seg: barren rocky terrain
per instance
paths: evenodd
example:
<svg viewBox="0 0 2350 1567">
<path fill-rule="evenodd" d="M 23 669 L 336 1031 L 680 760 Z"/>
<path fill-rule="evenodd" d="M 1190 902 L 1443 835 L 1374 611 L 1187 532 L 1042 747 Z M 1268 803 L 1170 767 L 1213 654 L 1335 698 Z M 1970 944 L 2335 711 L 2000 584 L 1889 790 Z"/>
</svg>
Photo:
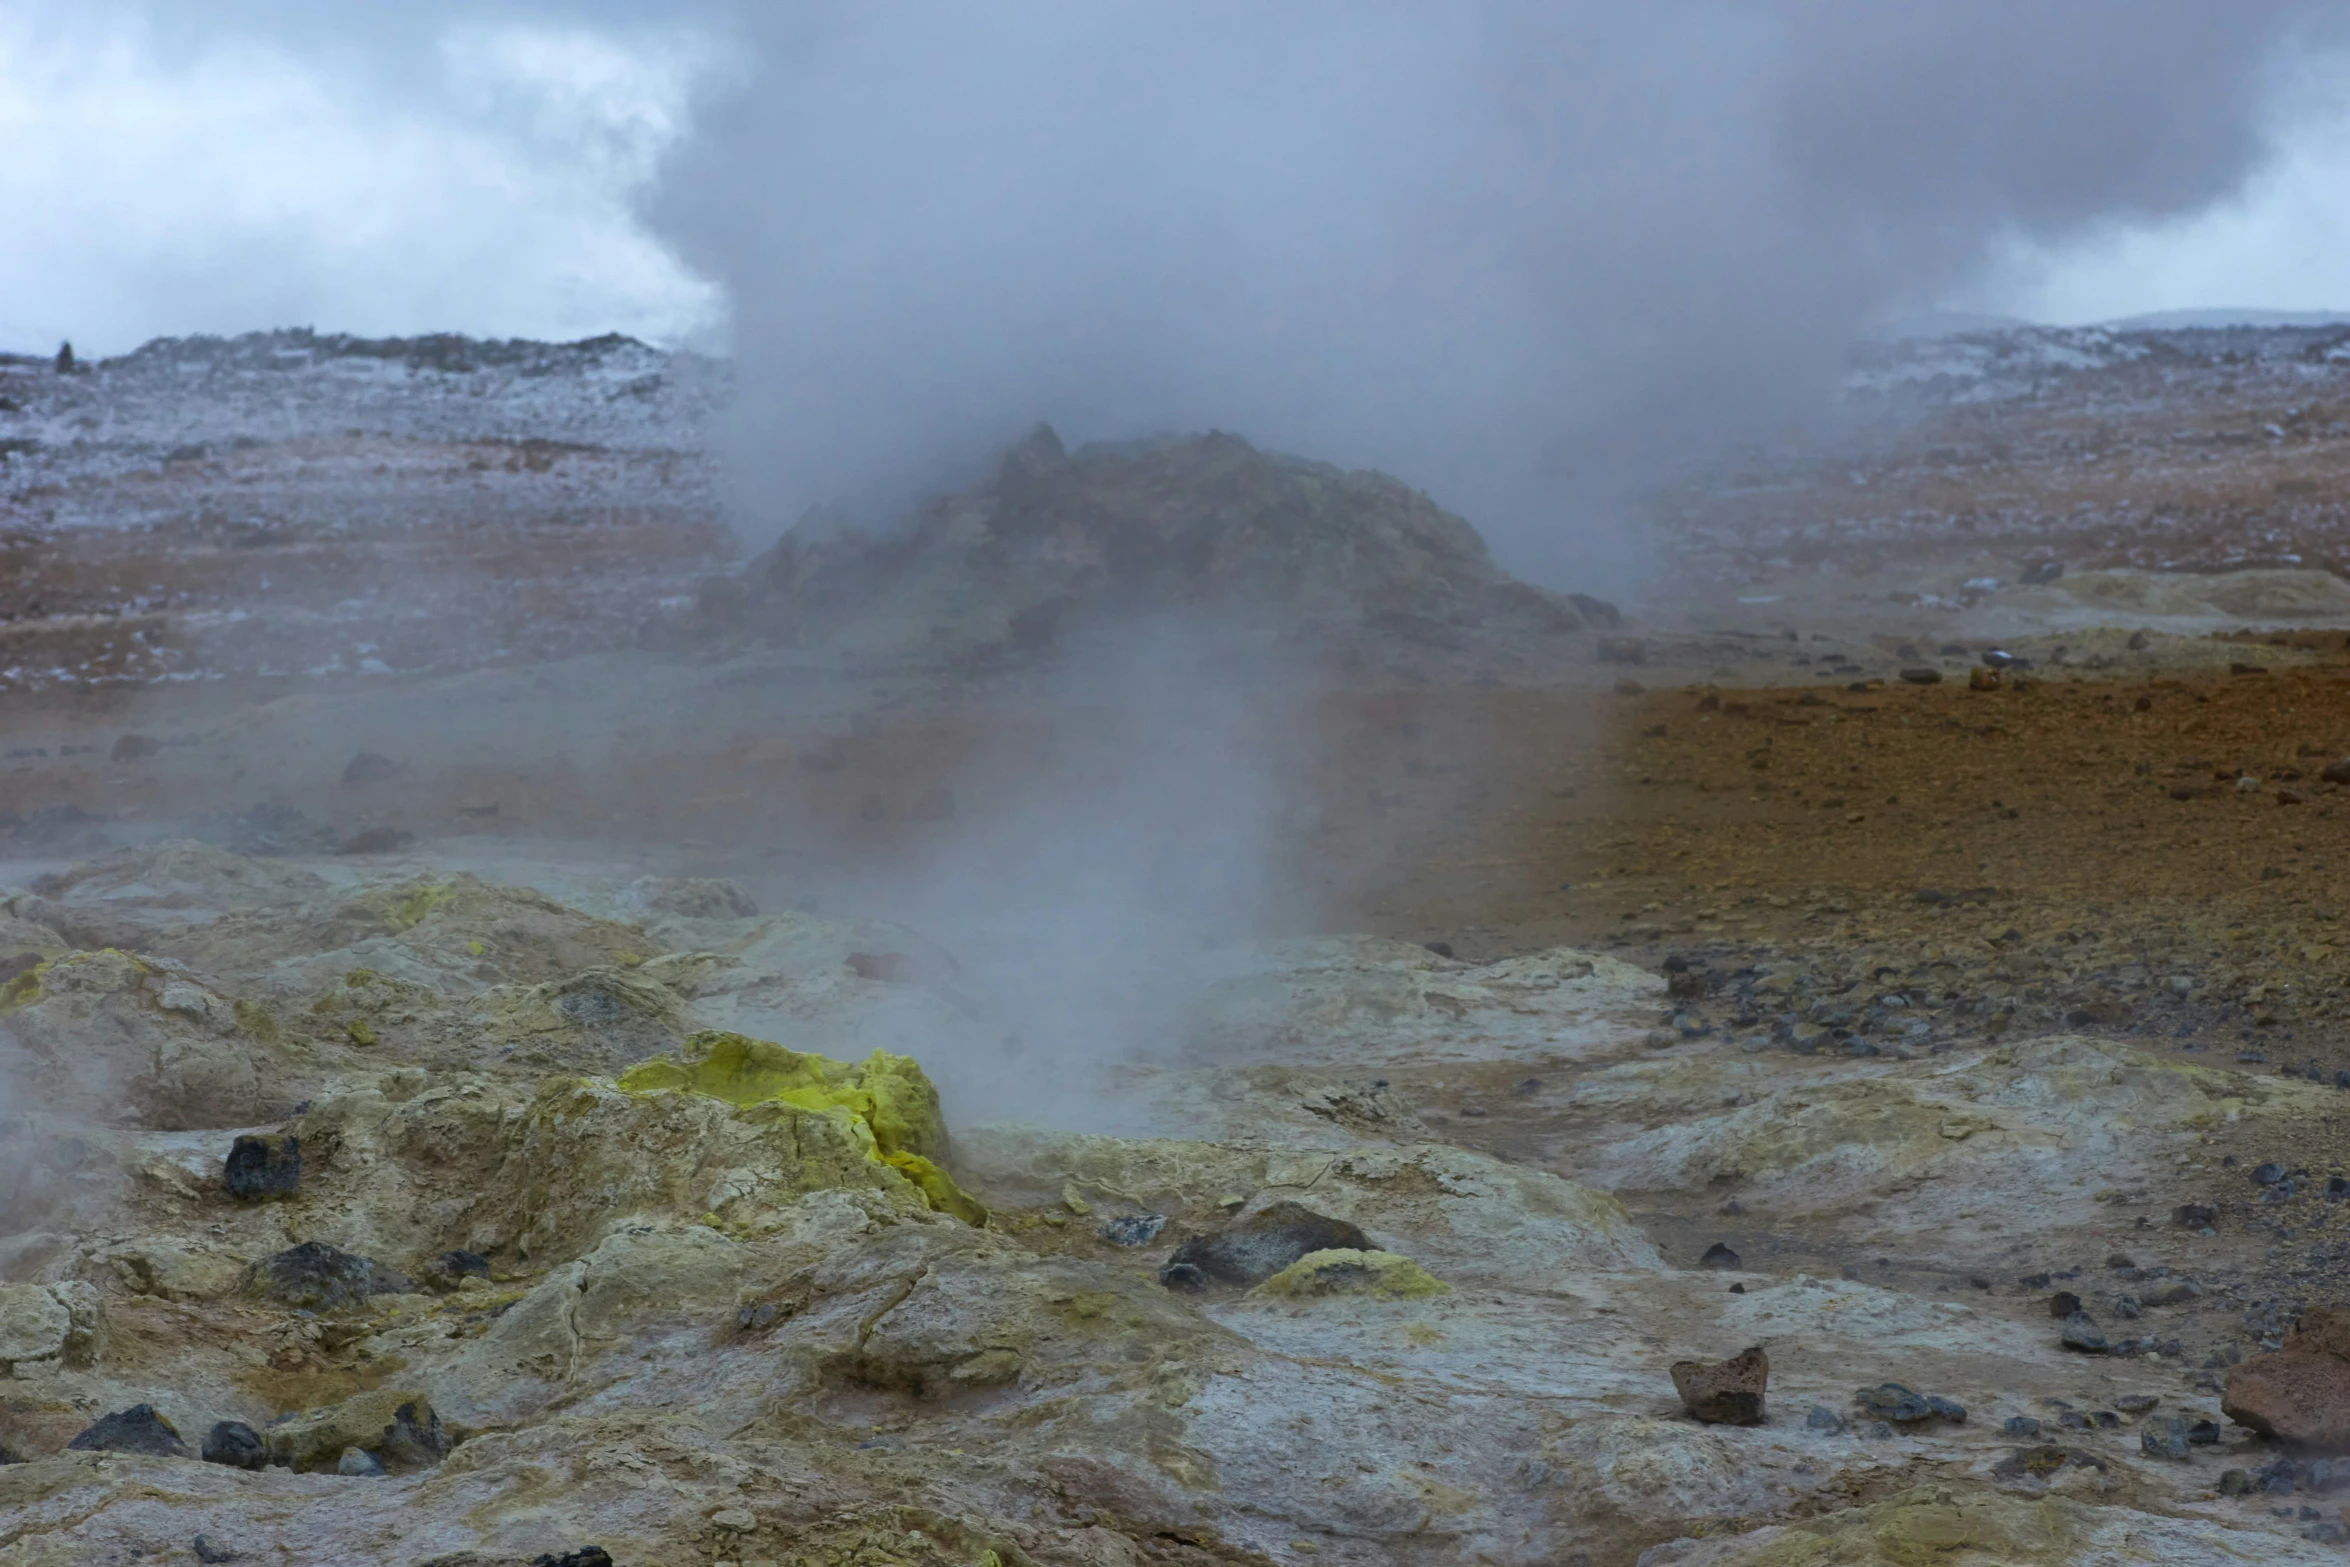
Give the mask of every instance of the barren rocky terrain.
<svg viewBox="0 0 2350 1567">
<path fill-rule="evenodd" d="M 1751 455 L 1651 501 L 1670 569 L 1598 598 L 1516 584 L 1436 497 L 1211 436 L 1069 452 L 1040 435 L 894 534 L 810 531 L 755 554 L 727 534 L 702 442 L 724 375 L 632 345 L 363 344 L 301 335 L 159 346 L 68 378 L 32 360 L 0 366 L 8 539 L 0 752 L 0 1563 L 750 1564 L 2324 1562 L 2350 1538 L 2350 1164 L 2339 875 L 2350 849 L 2350 592 L 2343 589 L 2340 346 L 2323 331 L 2011 335 L 1884 348 L 1857 366 L 1838 445 Z"/>
</svg>

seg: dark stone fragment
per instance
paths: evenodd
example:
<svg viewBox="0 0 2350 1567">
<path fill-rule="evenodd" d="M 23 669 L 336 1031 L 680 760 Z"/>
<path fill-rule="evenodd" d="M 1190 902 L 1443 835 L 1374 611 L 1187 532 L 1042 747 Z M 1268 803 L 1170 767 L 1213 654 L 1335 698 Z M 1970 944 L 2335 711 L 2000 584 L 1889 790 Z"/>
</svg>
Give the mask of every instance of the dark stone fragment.
<svg viewBox="0 0 2350 1567">
<path fill-rule="evenodd" d="M 1139 1247 L 1149 1244 L 1156 1239 L 1167 1221 L 1163 1215 L 1148 1213 L 1119 1215 L 1109 1219 L 1100 1226 L 1102 1238 L 1113 1244 L 1128 1247 Z"/>
<path fill-rule="evenodd" d="M 2350 1488 L 2350 1458 L 2320 1458 L 2308 1464 L 2301 1477 L 2304 1488 L 2313 1493 L 2323 1495 Z"/>
<path fill-rule="evenodd" d="M 1898 1383 L 1887 1382 L 1877 1386 L 1856 1390 L 1855 1402 L 1866 1414 L 1898 1424 L 1910 1424 L 1934 1418 L 1940 1413 L 1934 1406 L 1934 1401 Z"/>
<path fill-rule="evenodd" d="M 2051 1299 L 2049 1308 L 2051 1316 L 2061 1321 L 2083 1310 L 2083 1302 L 2078 1295 L 2068 1291 L 2056 1293 Z"/>
<path fill-rule="evenodd" d="M 2114 1399 L 2114 1407 L 2126 1415 L 2142 1415 L 2156 1408 L 2161 1400 L 2157 1395 L 2139 1393 L 2120 1395 Z"/>
<path fill-rule="evenodd" d="M 241 1560 L 241 1553 L 229 1548 L 213 1545 L 204 1534 L 197 1534 L 192 1541 L 192 1549 L 198 1561 L 207 1564 L 219 1564 Z"/>
<path fill-rule="evenodd" d="M 2103 1471 L 2108 1467 L 2104 1460 L 2091 1454 L 2081 1453 L 2053 1444 L 2042 1444 L 2016 1449 L 1993 1466 L 1992 1473 L 1997 1478 L 2010 1480 L 2024 1478 L 2048 1480 L 2070 1467 L 2086 1467 Z"/>
<path fill-rule="evenodd" d="M 2350 1195 L 2350 1178 L 2338 1176 L 2329 1176 L 2325 1189 L 2325 1196 L 2330 1200 L 2337 1200 Z"/>
<path fill-rule="evenodd" d="M 230 1194 L 242 1200 L 292 1194 L 298 1189 L 301 1172 L 300 1140 L 294 1135 L 244 1134 L 236 1138 L 225 1162 L 225 1184 Z"/>
<path fill-rule="evenodd" d="M 2188 1430 L 2188 1441 L 2195 1445 L 2216 1445 L 2222 1440 L 2223 1432 L 2220 1424 L 2209 1419 L 2200 1419 L 2193 1421 Z"/>
<path fill-rule="evenodd" d="M 2234 1496 L 2248 1494 L 2253 1487 L 2249 1470 L 2239 1467 L 2234 1467 L 2222 1471 L 2217 1484 L 2218 1493 L 2224 1496 Z"/>
<path fill-rule="evenodd" d="M 1806 1416 L 1806 1428 L 1828 1434 L 1841 1434 L 1845 1428 L 1845 1421 L 1834 1412 L 1821 1405 L 1813 1405 Z"/>
<path fill-rule="evenodd" d="M 2060 1338 L 2063 1347 L 2085 1353 L 2109 1353 L 2111 1345 L 2086 1312 L 2076 1311 L 2065 1319 Z"/>
<path fill-rule="evenodd" d="M 1716 1242 L 1711 1245 L 1699 1260 L 1700 1267 L 1720 1269 L 1739 1269 L 1742 1260 L 1739 1254 L 1724 1243 Z"/>
<path fill-rule="evenodd" d="M 2041 1429 L 2041 1423 L 2037 1418 L 2026 1416 L 2015 1416 L 2007 1419 L 2003 1424 L 2002 1430 L 2006 1435 L 2026 1437 L 2037 1436 Z"/>
<path fill-rule="evenodd" d="M 2283 1180 L 2287 1173 L 2286 1168 L 2280 1163 L 2273 1161 L 2267 1161 L 2256 1167 L 2251 1173 L 2251 1179 L 2257 1184 L 2263 1186 L 2272 1186 Z"/>
<path fill-rule="evenodd" d="M 325 1242 L 310 1241 L 270 1256 L 249 1269 L 249 1285 L 268 1300 L 293 1308 L 320 1311 L 364 1303 L 372 1294 L 402 1292 L 408 1284 L 372 1259 L 352 1254 Z"/>
<path fill-rule="evenodd" d="M 162 748 L 161 742 L 149 736 L 135 733 L 124 733 L 114 743 L 110 752 L 110 760 L 116 764 L 150 758 L 159 754 Z"/>
<path fill-rule="evenodd" d="M 1179 1267 L 1189 1267 L 1205 1280 L 1246 1287 L 1263 1281 L 1312 1252 L 1331 1249 L 1376 1250 L 1369 1238 L 1355 1225 L 1319 1214 L 1296 1203 L 1283 1200 L 1233 1222 L 1213 1234 L 1193 1237 L 1177 1248 L 1159 1274 L 1162 1283 L 1179 1288 L 1195 1288 L 1169 1277 Z"/>
<path fill-rule="evenodd" d="M 2052 1275 L 2046 1271 L 2022 1277 L 2019 1281 L 2020 1288 L 2031 1290 L 2047 1288 L 2051 1282 Z"/>
<path fill-rule="evenodd" d="M 451 1250 L 438 1255 L 424 1269 L 422 1282 L 437 1292 L 453 1291 L 465 1277 L 474 1277 L 487 1281 L 490 1277 L 490 1269 L 486 1258 L 468 1250 Z"/>
<path fill-rule="evenodd" d="M 1963 1405 L 1954 1400 L 1941 1395 L 1928 1395 L 1926 1401 L 1931 1412 L 1955 1424 L 1964 1424 L 1967 1419 L 1967 1412 Z"/>
<path fill-rule="evenodd" d="M 181 1458 L 191 1456 L 174 1427 L 151 1406 L 143 1403 L 103 1416 L 68 1442 L 68 1450 L 136 1453 Z"/>
<path fill-rule="evenodd" d="M 1158 1280 L 1165 1287 L 1189 1293 L 1196 1293 L 1206 1289 L 1209 1282 L 1208 1275 L 1199 1267 L 1191 1263 L 1170 1260 L 1159 1271 Z"/>
<path fill-rule="evenodd" d="M 2148 1457 L 2183 1462 L 2191 1456 L 2186 1420 L 2176 1415 L 2148 1421 L 2141 1434 L 2141 1450 Z"/>
<path fill-rule="evenodd" d="M 1430 941 L 1423 944 L 1424 948 L 1437 956 L 1449 959 L 1455 957 L 1455 951 L 1448 942 L 1440 941 Z"/>
<path fill-rule="evenodd" d="M 533 1559 L 532 1567 L 614 1567 L 613 1560 L 603 1548 L 591 1545 L 560 1554 L 546 1553 Z"/>
<path fill-rule="evenodd" d="M 374 1478 L 385 1477 L 388 1472 L 381 1458 L 363 1448 L 352 1446 L 344 1449 L 337 1462 L 335 1472 L 345 1477 Z"/>
<path fill-rule="evenodd" d="M 224 1420 L 214 1424 L 204 1439 L 201 1454 L 203 1461 L 255 1472 L 267 1466 L 267 1445 L 254 1430 L 243 1422 Z"/>
<path fill-rule="evenodd" d="M 2216 1224 L 2216 1209 L 2208 1205 L 2196 1204 L 2183 1204 L 2173 1210 L 2172 1221 L 2178 1227 L 2196 1229 L 2212 1227 Z"/>
</svg>

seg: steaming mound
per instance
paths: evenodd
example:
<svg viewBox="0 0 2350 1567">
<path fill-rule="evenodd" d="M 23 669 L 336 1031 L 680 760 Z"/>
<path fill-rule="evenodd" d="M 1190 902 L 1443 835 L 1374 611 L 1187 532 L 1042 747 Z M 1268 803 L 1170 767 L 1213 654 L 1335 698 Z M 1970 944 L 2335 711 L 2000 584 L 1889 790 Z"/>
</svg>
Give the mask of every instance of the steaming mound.
<svg viewBox="0 0 2350 1567">
<path fill-rule="evenodd" d="M 1235 629 L 1275 630 L 1325 638 L 1367 631 L 1455 649 L 1477 630 L 1543 633 L 1581 629 L 1587 612 L 1612 620 L 1606 605 L 1538 590 L 1498 569 L 1473 527 L 1393 478 L 1263 452 L 1229 433 L 1067 453 L 1053 431 L 1043 426 L 1004 455 L 991 482 L 932 502 L 897 528 L 875 533 L 812 516 L 749 566 L 732 600 L 710 607 L 777 640 L 879 654 L 926 652 L 948 658 L 1040 652 L 1086 622 L 1180 615 Z"/>
</svg>

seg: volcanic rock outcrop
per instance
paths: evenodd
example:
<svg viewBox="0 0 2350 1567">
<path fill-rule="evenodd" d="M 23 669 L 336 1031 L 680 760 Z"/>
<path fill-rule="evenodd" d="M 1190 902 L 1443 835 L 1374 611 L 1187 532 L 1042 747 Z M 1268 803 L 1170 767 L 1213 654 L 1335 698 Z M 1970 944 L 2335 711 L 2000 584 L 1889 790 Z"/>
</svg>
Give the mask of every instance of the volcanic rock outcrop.
<svg viewBox="0 0 2350 1567">
<path fill-rule="evenodd" d="M 1450 649 L 1478 631 L 1541 633 L 1582 629 L 1588 614 L 1612 620 L 1615 612 L 1596 600 L 1576 601 L 1517 581 L 1494 564 L 1475 528 L 1396 479 L 1265 452 L 1226 433 L 1069 451 L 1043 426 L 1003 456 L 990 482 L 931 502 L 897 526 L 873 531 L 812 515 L 705 600 L 706 612 L 786 643 L 836 645 L 860 653 L 932 658 L 1039 654 L 1098 619 L 1170 617 L 1321 642 L 1364 631 Z"/>
</svg>

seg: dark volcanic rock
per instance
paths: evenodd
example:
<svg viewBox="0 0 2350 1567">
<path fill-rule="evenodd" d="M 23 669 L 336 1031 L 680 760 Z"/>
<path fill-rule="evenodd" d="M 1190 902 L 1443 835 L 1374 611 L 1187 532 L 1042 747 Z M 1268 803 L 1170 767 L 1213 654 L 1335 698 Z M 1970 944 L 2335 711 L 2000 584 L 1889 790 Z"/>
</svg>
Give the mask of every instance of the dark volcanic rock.
<svg viewBox="0 0 2350 1567">
<path fill-rule="evenodd" d="M 204 1461 L 246 1470 L 260 1470 L 267 1465 L 267 1447 L 257 1432 L 243 1422 L 224 1420 L 214 1424 L 204 1439 L 201 1455 Z"/>
<path fill-rule="evenodd" d="M 2277 1351 L 2246 1361 L 2230 1370 L 2222 1402 L 2223 1413 L 2242 1425 L 2293 1445 L 2330 1450 L 2350 1450 L 2350 1309 L 2314 1305 L 2305 1309 L 2299 1322 Z"/>
<path fill-rule="evenodd" d="M 1160 1280 L 1171 1287 L 1196 1289 L 1208 1281 L 1245 1286 L 1261 1282 L 1312 1252 L 1332 1249 L 1375 1250 L 1375 1246 L 1357 1226 L 1318 1214 L 1295 1202 L 1277 1202 L 1216 1232 L 1187 1240 L 1173 1253 L 1160 1273 Z"/>
<path fill-rule="evenodd" d="M 2085 1353 L 2109 1353 L 2111 1345 L 2086 1312 L 2076 1310 L 2065 1319 L 2059 1339 L 2063 1347 Z"/>
<path fill-rule="evenodd" d="M 348 1253 L 328 1243 L 312 1241 L 284 1250 L 254 1265 L 249 1274 L 249 1286 L 268 1300 L 287 1306 L 316 1311 L 361 1304 L 372 1295 L 403 1290 L 407 1283 L 372 1259 Z"/>
<path fill-rule="evenodd" d="M 796 645 L 854 640 L 959 658 L 1031 656 L 1049 651 L 1086 627 L 1172 612 L 1303 636 L 1368 631 L 1440 648 L 1460 646 L 1461 633 L 1489 626 L 1542 633 L 1577 630 L 1609 613 L 1515 580 L 1493 563 L 1477 530 L 1398 480 L 1267 452 L 1228 432 L 1069 451 L 1043 426 L 1003 454 L 992 481 L 933 501 L 895 525 L 863 526 L 812 513 L 742 571 L 737 619 L 747 628 Z"/>
<path fill-rule="evenodd" d="M 614 1567 L 613 1559 L 603 1548 L 591 1545 L 557 1555 L 552 1553 L 543 1554 L 533 1559 L 532 1567 Z"/>
<path fill-rule="evenodd" d="M 1765 1395 L 1769 1373 L 1768 1357 L 1761 1347 L 1752 1347 L 1721 1363 L 1682 1361 L 1669 1367 L 1673 1383 L 1688 1410 L 1699 1422 L 1759 1426 L 1765 1419 Z"/>
<path fill-rule="evenodd" d="M 487 1259 L 476 1253 L 464 1250 L 451 1250 L 436 1257 L 424 1268 L 422 1282 L 434 1290 L 444 1292 L 456 1289 L 465 1277 L 474 1277 L 487 1281 L 491 1277 Z"/>
<path fill-rule="evenodd" d="M 103 1416 L 68 1442 L 68 1450 L 135 1453 L 172 1457 L 189 1457 L 188 1450 L 171 1423 L 150 1405 L 141 1404 Z"/>
<path fill-rule="evenodd" d="M 291 1194 L 297 1190 L 301 1172 L 301 1156 L 298 1136 L 248 1134 L 237 1136 L 225 1163 L 225 1183 L 231 1195 L 242 1199 Z"/>
<path fill-rule="evenodd" d="M 1742 1261 L 1741 1255 L 1725 1243 L 1717 1242 L 1711 1245 L 1701 1257 L 1699 1263 L 1700 1267 L 1731 1270 L 1738 1269 Z"/>
</svg>

